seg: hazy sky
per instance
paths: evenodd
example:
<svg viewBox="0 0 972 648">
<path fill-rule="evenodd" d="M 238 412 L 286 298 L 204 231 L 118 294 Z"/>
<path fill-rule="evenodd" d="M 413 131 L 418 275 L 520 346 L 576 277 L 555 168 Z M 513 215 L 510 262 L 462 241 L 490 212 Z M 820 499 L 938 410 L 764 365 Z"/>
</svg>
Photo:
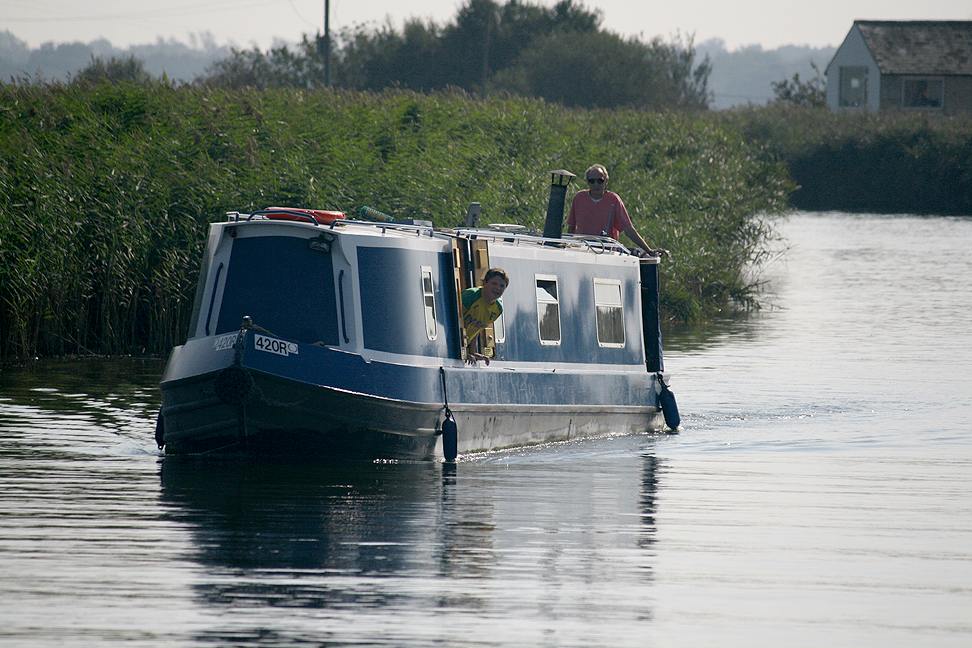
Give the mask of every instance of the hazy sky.
<svg viewBox="0 0 972 648">
<path fill-rule="evenodd" d="M 297 42 L 302 34 L 323 31 L 324 0 L 64 0 L 0 0 L 0 31 L 8 30 L 34 48 L 46 42 L 88 42 L 104 37 L 117 47 L 154 43 L 159 37 L 189 43 L 191 34 L 211 33 L 218 45 L 230 43 L 240 47 L 270 47 L 275 38 Z M 821 47 L 839 45 L 855 19 L 880 20 L 972 20 L 972 0 L 780 0 L 774 3 L 763 0 L 587 0 L 580 3 L 588 9 L 602 9 L 605 29 L 624 35 L 671 38 L 674 34 L 694 35 L 696 44 L 712 38 L 722 38 L 729 50 L 756 43 L 769 50 L 787 44 Z M 359 23 L 384 23 L 387 17 L 399 29 L 405 17 L 420 17 L 444 24 L 452 19 L 464 0 L 420 0 L 413 2 L 378 0 L 330 0 L 332 31 Z M 529 3 L 552 6 L 557 0 L 523 0 Z"/>
</svg>

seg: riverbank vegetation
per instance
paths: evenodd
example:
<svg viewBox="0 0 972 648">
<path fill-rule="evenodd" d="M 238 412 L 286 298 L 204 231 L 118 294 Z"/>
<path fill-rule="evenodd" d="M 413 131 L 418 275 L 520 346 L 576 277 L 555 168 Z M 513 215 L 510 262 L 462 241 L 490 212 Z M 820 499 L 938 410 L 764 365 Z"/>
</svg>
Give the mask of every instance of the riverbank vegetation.
<svg viewBox="0 0 972 648">
<path fill-rule="evenodd" d="M 401 218 L 430 219 L 440 228 L 461 224 L 469 201 L 483 203 L 483 222 L 515 222 L 542 231 L 551 169 L 565 168 L 580 175 L 595 160 L 610 167 L 613 188 L 623 196 L 641 233 L 653 244 L 673 250 L 673 260 L 664 262 L 664 310 L 669 319 L 692 320 L 733 305 L 754 306 L 757 286 L 751 269 L 768 255 L 772 215 L 783 213 L 791 186 L 781 165 L 767 158 L 737 132 L 697 113 L 570 109 L 536 100 L 511 97 L 479 99 L 461 92 L 435 93 L 228 89 L 145 82 L 0 85 L 0 354 L 3 358 L 73 354 L 161 353 L 183 340 L 207 223 L 226 212 L 280 205 L 344 210 L 353 216 L 364 204 Z"/>
<path fill-rule="evenodd" d="M 711 114 L 718 122 L 741 133 L 751 143 L 785 164 L 792 179 L 798 187 L 790 198 L 790 204 L 797 209 L 817 211 L 836 210 L 854 212 L 954 215 L 972 215 L 972 114 L 964 113 L 949 115 L 925 111 L 854 112 L 837 112 L 808 103 L 801 105 L 788 101 L 779 101 L 767 106 L 742 108 Z"/>
</svg>

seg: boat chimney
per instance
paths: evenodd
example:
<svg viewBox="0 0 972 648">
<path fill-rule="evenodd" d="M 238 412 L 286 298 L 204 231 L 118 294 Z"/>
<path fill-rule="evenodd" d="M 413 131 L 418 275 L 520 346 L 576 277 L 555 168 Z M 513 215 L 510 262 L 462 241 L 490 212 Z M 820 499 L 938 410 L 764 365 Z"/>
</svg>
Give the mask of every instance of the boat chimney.
<svg viewBox="0 0 972 648">
<path fill-rule="evenodd" d="M 481 204 L 478 202 L 472 202 L 468 207 L 465 222 L 465 227 L 477 227 L 481 212 Z"/>
<path fill-rule="evenodd" d="M 548 238 L 561 238 L 565 201 L 567 187 L 576 176 L 568 171 L 561 169 L 559 170 L 551 171 L 551 187 L 543 235 Z"/>
</svg>

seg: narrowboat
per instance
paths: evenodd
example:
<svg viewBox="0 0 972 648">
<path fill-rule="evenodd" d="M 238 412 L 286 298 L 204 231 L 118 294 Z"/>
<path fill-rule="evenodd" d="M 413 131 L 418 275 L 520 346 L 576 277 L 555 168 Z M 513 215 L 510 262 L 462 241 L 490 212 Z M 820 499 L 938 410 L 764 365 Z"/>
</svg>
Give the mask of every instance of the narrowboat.
<svg viewBox="0 0 972 648">
<path fill-rule="evenodd" d="M 430 459 L 474 452 L 593 436 L 641 433 L 679 427 L 677 409 L 664 375 L 658 316 L 658 258 L 641 258 L 612 238 L 561 234 L 566 189 L 573 175 L 560 169 L 552 173 L 551 192 L 543 234 L 514 225 L 478 226 L 478 203 L 471 205 L 463 228 L 436 228 L 431 221 L 396 220 L 366 207 L 355 220 L 340 212 L 274 207 L 247 214 L 234 212 L 209 227 L 186 342 L 172 350 L 161 381 L 162 404 L 155 439 L 168 455 L 233 451 L 385 459 Z M 460 292 L 479 283 L 489 267 L 502 267 L 510 277 L 500 317 L 474 342 L 489 362 L 468 362 Z"/>
</svg>

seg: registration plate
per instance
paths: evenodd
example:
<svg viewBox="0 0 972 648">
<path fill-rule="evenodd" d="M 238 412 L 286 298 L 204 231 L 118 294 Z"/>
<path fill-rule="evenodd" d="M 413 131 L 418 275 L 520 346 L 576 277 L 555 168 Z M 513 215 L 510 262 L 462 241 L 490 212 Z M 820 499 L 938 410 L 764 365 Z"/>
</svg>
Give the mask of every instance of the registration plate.
<svg viewBox="0 0 972 648">
<path fill-rule="evenodd" d="M 298 352 L 298 347 L 296 343 L 281 340 L 257 334 L 255 337 L 254 346 L 259 350 L 284 356 L 288 356 L 292 354 L 296 355 Z"/>
</svg>

